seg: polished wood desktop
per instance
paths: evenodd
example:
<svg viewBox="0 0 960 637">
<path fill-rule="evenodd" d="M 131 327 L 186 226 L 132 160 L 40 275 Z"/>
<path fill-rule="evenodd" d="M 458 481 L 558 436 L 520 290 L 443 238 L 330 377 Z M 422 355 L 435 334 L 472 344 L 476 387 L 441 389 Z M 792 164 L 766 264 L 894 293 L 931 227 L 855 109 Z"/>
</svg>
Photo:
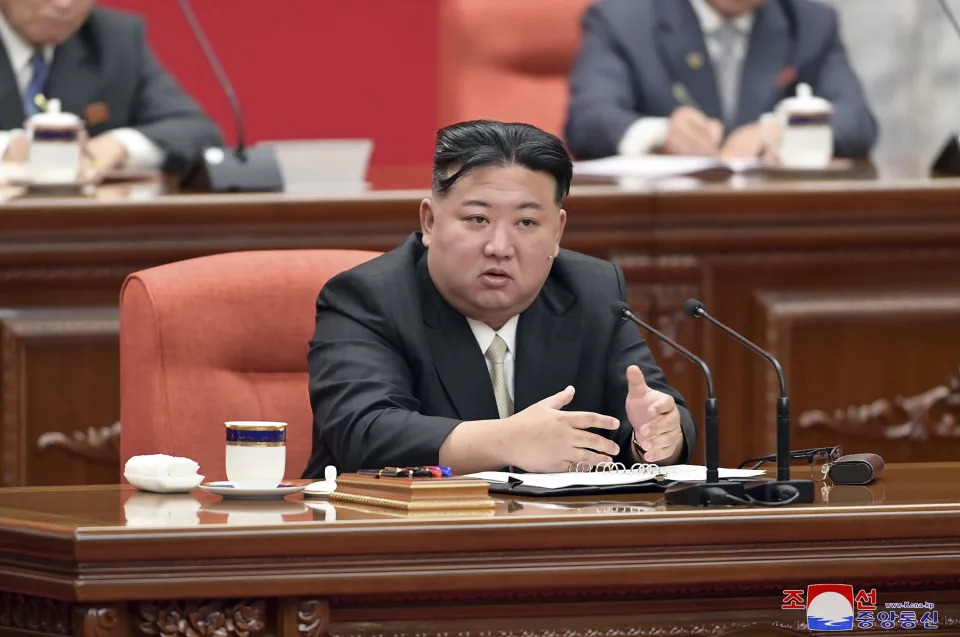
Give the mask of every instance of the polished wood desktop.
<svg viewBox="0 0 960 637">
<path fill-rule="evenodd" d="M 251 502 L 226 501 L 198 489 L 189 494 L 158 495 L 118 486 L 0 488 L 0 636 L 51 635 L 106 637 L 133 635 L 299 636 L 500 635 L 734 635 L 807 634 L 804 610 L 781 610 L 784 589 L 805 589 L 809 584 L 840 583 L 877 592 L 878 612 L 889 602 L 933 603 L 939 614 L 939 634 L 960 634 L 960 463 L 890 465 L 882 479 L 866 487 L 830 486 L 818 490 L 816 503 L 804 506 L 691 508 L 666 506 L 657 494 L 574 499 L 498 498 L 496 511 L 416 516 L 293 495 L 283 501 Z M 810 477 L 806 467 L 796 467 L 794 477 Z"/>
<path fill-rule="evenodd" d="M 842 444 L 848 452 L 873 451 L 892 461 L 949 460 L 960 456 L 960 181 L 858 169 L 814 175 L 767 173 L 670 179 L 656 182 L 576 184 L 565 205 L 569 218 L 563 246 L 618 262 L 627 274 L 630 304 L 645 318 L 703 356 L 716 374 L 724 466 L 773 451 L 776 379 L 770 366 L 710 326 L 684 316 L 683 300 L 699 297 L 713 314 L 777 355 L 784 367 L 793 403 L 793 448 Z M 118 414 L 117 300 L 122 279 L 131 271 L 181 259 L 234 250 L 305 248 L 356 248 L 389 250 L 418 226 L 417 207 L 429 189 L 429 166 L 372 168 L 367 188 L 282 194 L 170 194 L 161 181 L 109 184 L 89 198 L 12 198 L 0 208 L 0 486 L 118 482 Z M 668 380 L 682 391 L 698 420 L 704 401 L 703 378 L 683 358 L 651 338 Z"/>
</svg>

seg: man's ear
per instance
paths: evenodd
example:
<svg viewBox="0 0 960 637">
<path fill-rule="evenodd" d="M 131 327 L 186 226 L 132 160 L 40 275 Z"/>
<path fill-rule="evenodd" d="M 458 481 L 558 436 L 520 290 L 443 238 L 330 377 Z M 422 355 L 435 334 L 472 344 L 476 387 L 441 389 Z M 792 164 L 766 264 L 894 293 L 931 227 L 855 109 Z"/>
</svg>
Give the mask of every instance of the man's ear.
<svg viewBox="0 0 960 637">
<path fill-rule="evenodd" d="M 435 216 L 432 199 L 428 197 L 422 200 L 420 206 L 419 213 L 422 235 L 422 242 L 425 247 L 429 248 L 433 228 L 435 221 Z"/>
<path fill-rule="evenodd" d="M 555 244 L 553 252 L 554 259 L 559 253 L 560 243 L 565 226 L 567 215 L 565 210 L 561 209 L 558 227 L 556 235 Z"/>
</svg>

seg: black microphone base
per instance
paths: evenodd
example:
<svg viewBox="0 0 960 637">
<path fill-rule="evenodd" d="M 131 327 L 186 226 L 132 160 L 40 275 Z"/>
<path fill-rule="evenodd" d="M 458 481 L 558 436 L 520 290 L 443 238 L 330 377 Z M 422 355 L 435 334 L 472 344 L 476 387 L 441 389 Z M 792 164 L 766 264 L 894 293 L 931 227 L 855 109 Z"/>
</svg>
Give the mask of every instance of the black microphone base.
<svg viewBox="0 0 960 637">
<path fill-rule="evenodd" d="M 931 174 L 934 176 L 955 176 L 960 175 L 960 139 L 955 133 L 950 135 L 934 162 L 931 168 Z"/>
<path fill-rule="evenodd" d="M 181 180 L 180 187 L 185 190 L 212 192 L 278 192 L 283 190 L 284 186 L 279 164 L 273 149 L 265 146 L 255 146 L 244 149 L 242 154 L 231 148 L 207 148 Z"/>
<path fill-rule="evenodd" d="M 807 504 L 815 502 L 815 483 L 811 480 L 764 480 L 748 483 L 745 490 L 748 495 L 756 500 L 767 502 L 778 502 L 788 499 L 793 496 L 784 496 L 781 487 L 791 487 L 796 490 L 798 496 L 790 504 Z"/>
<path fill-rule="evenodd" d="M 681 483 L 668 487 L 665 491 L 666 503 L 675 505 L 698 506 L 738 504 L 733 502 L 723 502 L 716 490 L 718 489 L 730 496 L 744 500 L 745 496 L 744 484 L 738 482 L 719 481 L 711 483 L 707 482 Z"/>
</svg>

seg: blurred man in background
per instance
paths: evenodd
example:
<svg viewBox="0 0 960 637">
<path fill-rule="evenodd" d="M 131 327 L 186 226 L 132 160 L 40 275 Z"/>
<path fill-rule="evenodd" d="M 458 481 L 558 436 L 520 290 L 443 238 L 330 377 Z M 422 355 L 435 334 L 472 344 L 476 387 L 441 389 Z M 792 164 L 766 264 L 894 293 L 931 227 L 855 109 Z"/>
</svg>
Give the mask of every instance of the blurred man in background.
<svg viewBox="0 0 960 637">
<path fill-rule="evenodd" d="M 0 149 L 0 154 L 5 160 L 22 161 L 27 153 L 26 139 L 9 131 L 21 128 L 26 118 L 38 112 L 44 99 L 59 98 L 64 112 L 74 113 L 85 120 L 89 137 L 86 148 L 97 172 L 119 168 L 162 169 L 171 172 L 182 172 L 203 147 L 222 144 L 218 129 L 156 60 L 146 41 L 143 22 L 133 15 L 95 7 L 95 0 L 0 0 Z"/>
<path fill-rule="evenodd" d="M 882 124 L 882 133 L 872 155 L 876 164 L 893 176 L 925 174 L 950 134 L 960 133 L 960 110 L 957 105 L 960 94 L 960 41 L 938 2 L 905 2 L 901 0 L 830 0 L 841 19 L 842 33 L 851 61 L 857 70 L 878 119 Z M 960 1 L 947 0 L 955 13 L 960 12 Z"/>
<path fill-rule="evenodd" d="M 583 18 L 583 42 L 571 76 L 571 98 L 566 126 L 567 143 L 576 157 L 591 158 L 618 154 L 635 155 L 657 152 L 682 155 L 758 157 L 765 151 L 765 137 L 758 122 L 761 115 L 772 110 L 781 99 L 793 95 L 799 82 L 810 84 L 815 94 L 831 102 L 836 156 L 867 156 L 877 137 L 877 127 L 858 80 L 848 62 L 838 32 L 836 13 L 831 7 L 809 0 L 602 0 L 588 9 Z"/>
</svg>

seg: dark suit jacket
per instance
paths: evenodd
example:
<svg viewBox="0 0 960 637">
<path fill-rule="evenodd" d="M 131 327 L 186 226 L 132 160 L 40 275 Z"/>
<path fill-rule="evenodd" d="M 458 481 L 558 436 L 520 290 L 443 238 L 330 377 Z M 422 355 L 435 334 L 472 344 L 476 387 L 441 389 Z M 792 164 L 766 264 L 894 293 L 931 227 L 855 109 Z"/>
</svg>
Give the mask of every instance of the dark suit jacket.
<svg viewBox="0 0 960 637">
<path fill-rule="evenodd" d="M 163 168 L 169 172 L 182 172 L 203 148 L 222 144 L 219 130 L 156 60 L 147 43 L 142 19 L 134 15 L 96 7 L 77 32 L 56 49 L 49 73 L 45 96 L 61 100 L 63 110 L 84 117 L 88 105 L 102 103 L 109 109 L 109 119 L 88 128 L 91 137 L 113 128 L 130 127 L 140 131 L 167 154 Z M 24 115 L 21 96 L 4 47 L 0 46 L 0 129 L 8 130 L 23 127 Z"/>
<path fill-rule="evenodd" d="M 673 84 L 681 84 L 697 107 L 711 117 L 723 121 L 721 104 L 713 68 L 695 11 L 687 0 L 602 0 L 588 8 L 582 21 L 583 41 L 570 78 L 571 95 L 565 131 L 568 146 L 577 157 L 585 159 L 617 154 L 618 144 L 628 127 L 641 116 L 669 116 L 680 104 L 674 95 Z M 831 101 L 836 156 L 867 156 L 877 137 L 877 126 L 859 82 L 848 61 L 838 31 L 835 9 L 811 0 L 769 0 L 757 10 L 742 73 L 738 112 L 733 128 L 756 121 L 764 112 L 770 112 L 782 98 L 795 95 L 797 82 L 809 83 L 817 95 Z M 687 62 L 689 53 L 698 53 L 703 63 L 697 70 Z"/>
<path fill-rule="evenodd" d="M 437 464 L 440 447 L 453 428 L 463 421 L 498 418 L 498 414 L 490 378 L 483 355 L 464 316 L 449 305 L 435 287 L 427 269 L 426 251 L 416 232 L 401 247 L 334 277 L 322 288 L 317 303 L 316 330 L 309 351 L 309 391 L 314 414 L 313 453 L 304 477 L 320 477 L 328 463 L 345 473 L 364 468 Z M 595 430 L 620 444 L 619 461 L 633 463 L 630 453 L 631 427 L 625 413 L 626 384 L 625 371 L 629 364 L 640 364 L 650 387 L 672 394 L 680 408 L 686 451 L 695 447 L 696 427 L 679 394 L 668 386 L 651 353 L 635 326 L 618 320 L 609 309 L 614 302 L 626 299 L 622 271 L 611 263 L 562 249 L 538 297 L 519 317 L 515 366 L 515 408 L 517 412 L 573 384 L 576 396 L 566 409 L 594 411 L 620 418 L 622 425 L 618 431 Z"/>
</svg>

